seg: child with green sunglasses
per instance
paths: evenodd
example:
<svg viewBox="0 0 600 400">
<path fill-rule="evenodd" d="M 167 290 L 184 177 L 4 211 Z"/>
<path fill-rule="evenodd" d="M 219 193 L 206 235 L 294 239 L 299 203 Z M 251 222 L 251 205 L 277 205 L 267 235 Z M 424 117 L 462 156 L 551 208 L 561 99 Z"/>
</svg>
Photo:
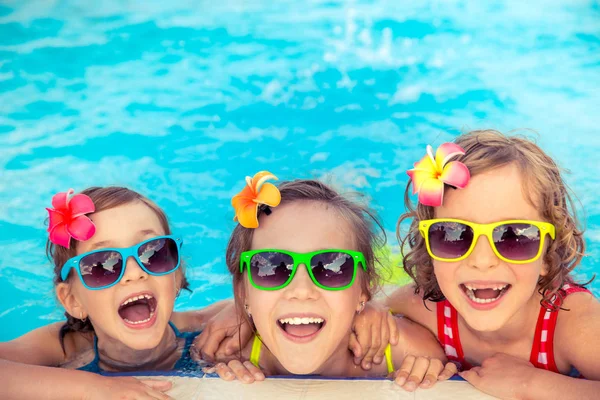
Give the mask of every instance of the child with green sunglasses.
<svg viewBox="0 0 600 400">
<path fill-rule="evenodd" d="M 600 385 L 600 304 L 588 290 L 574 281 L 571 272 L 581 261 L 585 247 L 567 189 L 556 163 L 534 143 L 522 137 L 507 137 L 495 131 L 476 131 L 458 137 L 455 142 L 442 145 L 434 156 L 432 149 L 411 171 L 405 199 L 408 210 L 398 221 L 398 234 L 403 252 L 403 267 L 415 283 L 399 289 L 386 300 L 385 306 L 424 326 L 437 335 L 449 360 L 457 363 L 462 377 L 484 392 L 504 399 L 596 398 Z M 379 330 L 379 314 L 367 311 L 360 316 L 357 332 Z M 407 192 L 412 183 L 413 194 L 418 193 L 419 204 L 413 209 Z M 402 232 L 404 220 L 412 220 L 407 235 Z M 363 343 L 363 352 L 371 344 Z"/>
<path fill-rule="evenodd" d="M 120 187 L 93 187 L 74 195 L 70 192 L 55 194 L 49 214 L 49 238 L 47 252 L 53 263 L 57 298 L 65 309 L 66 321 L 39 328 L 11 341 L 0 344 L 0 398 L 82 399 L 132 398 L 139 399 L 170 399 L 166 392 L 172 384 L 165 380 L 140 380 L 130 377 L 106 377 L 98 373 L 178 369 L 192 369 L 197 366 L 190 354 L 190 347 L 207 319 L 221 309 L 219 303 L 199 312 L 173 313 L 174 302 L 180 290 L 188 288 L 180 255 L 182 238 L 171 234 L 167 216 L 154 202 L 134 191 Z"/>
<path fill-rule="evenodd" d="M 354 319 L 363 311 L 377 284 L 375 249 L 383 244 L 385 235 L 375 230 L 382 227 L 366 208 L 345 198 L 319 181 L 299 180 L 279 184 L 280 197 L 263 179 L 272 176 L 261 173 L 248 181 L 251 190 L 246 190 L 247 203 L 235 198 L 233 202 L 240 224 L 234 230 L 227 248 L 227 264 L 233 279 L 234 296 L 238 314 L 254 331 L 253 337 L 232 361 L 217 364 L 214 370 L 227 381 L 236 378 L 248 383 L 273 375 L 313 375 L 347 377 L 392 377 L 407 390 L 431 386 L 439 380 L 448 379 L 456 370 L 452 363 L 444 364 L 446 359 L 435 337 L 424 328 L 405 319 L 390 317 L 401 339 L 385 349 L 386 363 L 366 372 L 357 366 L 349 346 Z M 270 196 L 262 195 L 265 185 L 272 192 Z"/>
</svg>

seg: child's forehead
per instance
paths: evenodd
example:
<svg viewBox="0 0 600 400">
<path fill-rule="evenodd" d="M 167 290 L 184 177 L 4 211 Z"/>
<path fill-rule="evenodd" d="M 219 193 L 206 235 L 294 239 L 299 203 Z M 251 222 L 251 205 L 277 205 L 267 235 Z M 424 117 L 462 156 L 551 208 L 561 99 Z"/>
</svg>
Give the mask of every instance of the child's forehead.
<svg viewBox="0 0 600 400">
<path fill-rule="evenodd" d="M 311 251 L 319 249 L 333 248 L 352 249 L 354 245 L 354 235 L 349 223 L 335 207 L 317 201 L 296 201 L 291 203 L 281 205 L 273 209 L 271 215 L 261 215 L 259 225 L 253 235 L 252 248 L 276 248 L 302 252 Z"/>
<path fill-rule="evenodd" d="M 522 219 L 541 220 L 540 210 L 531 201 L 538 203 L 538 196 L 534 193 L 529 194 L 524 191 L 529 190 L 518 167 L 514 163 L 474 175 L 464 189 L 446 189 L 442 206 L 435 208 L 435 217 L 456 218 L 482 223 L 486 223 L 509 219 Z"/>
</svg>

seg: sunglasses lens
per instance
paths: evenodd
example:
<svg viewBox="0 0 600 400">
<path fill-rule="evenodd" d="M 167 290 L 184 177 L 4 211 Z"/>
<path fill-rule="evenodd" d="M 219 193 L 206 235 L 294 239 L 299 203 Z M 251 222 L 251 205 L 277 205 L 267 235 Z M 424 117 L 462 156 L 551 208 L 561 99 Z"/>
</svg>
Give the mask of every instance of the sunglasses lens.
<svg viewBox="0 0 600 400">
<path fill-rule="evenodd" d="M 539 228 L 533 225 L 529 224 L 512 223 L 498 226 L 494 229 L 493 234 L 494 243 L 498 252 L 504 257 L 510 260 L 521 261 L 529 260 L 535 258 L 540 248 L 541 237 Z"/>
<path fill-rule="evenodd" d="M 351 283 L 354 273 L 354 261 L 351 255 L 340 252 L 330 252 L 314 255 L 311 259 L 311 267 L 312 273 L 317 282 L 326 287 L 333 288 L 338 288 L 346 286 Z"/>
<path fill-rule="evenodd" d="M 294 264 L 293 259 L 290 255 L 278 252 L 263 252 L 253 255 L 250 261 L 250 271 L 252 279 L 255 285 L 267 288 L 272 288 L 280 286 L 287 282 L 292 273 Z"/>
<path fill-rule="evenodd" d="M 464 224 L 455 222 L 438 222 L 431 225 L 428 232 L 429 238 L 429 245 L 433 255 L 440 258 L 453 259 L 459 258 L 466 254 L 472 244 L 474 234 L 472 228 Z"/>
<path fill-rule="evenodd" d="M 139 247 L 138 252 L 138 256 L 146 269 L 150 272 L 156 274 L 163 274 L 171 272 L 176 269 L 179 263 L 179 252 L 177 244 L 172 238 L 160 238 L 148 242 Z"/>
<path fill-rule="evenodd" d="M 95 288 L 99 288 L 110 285 L 117 281 L 121 273 L 123 266 L 123 261 L 121 256 L 119 253 L 112 251 L 98 251 L 100 252 L 93 253 L 82 258 L 79 263 L 79 268 L 84 282 L 88 287 Z"/>
</svg>

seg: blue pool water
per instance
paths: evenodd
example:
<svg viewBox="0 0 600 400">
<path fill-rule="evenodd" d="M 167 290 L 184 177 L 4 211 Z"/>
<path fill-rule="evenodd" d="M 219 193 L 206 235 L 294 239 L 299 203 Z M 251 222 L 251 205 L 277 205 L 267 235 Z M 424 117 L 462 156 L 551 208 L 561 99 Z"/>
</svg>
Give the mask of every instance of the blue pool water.
<svg viewBox="0 0 600 400">
<path fill-rule="evenodd" d="M 243 187 L 243 177 L 265 168 L 282 178 L 319 177 L 368 194 L 391 233 L 401 210 L 406 168 L 423 155 L 426 144 L 437 145 L 471 129 L 494 128 L 504 131 L 529 127 L 540 144 L 572 173 L 567 178 L 585 209 L 587 255 L 579 273 L 585 278 L 600 270 L 600 215 L 598 155 L 600 151 L 600 8 L 597 2 L 565 0 L 534 4 L 515 0 L 476 2 L 442 1 L 411 2 L 387 1 L 241 1 L 193 2 L 181 0 L 132 2 L 108 1 L 83 3 L 74 1 L 3 1 L 0 10 L 0 340 L 7 340 L 62 317 L 53 295 L 51 267 L 44 257 L 46 207 L 55 192 L 95 185 L 124 184 L 147 194 L 167 210 L 176 231 L 183 235 L 193 294 L 180 297 L 178 309 L 197 308 L 232 295 L 224 263 L 224 248 L 233 224 L 229 198 Z M 600 295 L 600 280 L 591 286 Z"/>
</svg>

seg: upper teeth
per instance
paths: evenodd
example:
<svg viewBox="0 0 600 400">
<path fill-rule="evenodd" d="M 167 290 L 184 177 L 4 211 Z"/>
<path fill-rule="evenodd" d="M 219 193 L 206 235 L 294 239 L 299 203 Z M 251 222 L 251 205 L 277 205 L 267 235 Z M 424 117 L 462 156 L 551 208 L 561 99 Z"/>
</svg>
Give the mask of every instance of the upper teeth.
<svg viewBox="0 0 600 400">
<path fill-rule="evenodd" d="M 122 303 L 121 306 L 123 306 L 129 303 L 142 299 L 150 299 L 154 297 L 148 294 L 145 294 L 143 295 L 136 296 L 129 298 Z"/>
<path fill-rule="evenodd" d="M 316 318 L 308 317 L 300 318 L 296 317 L 294 318 L 284 318 L 279 320 L 280 323 L 285 324 L 299 325 L 301 324 L 322 323 L 324 320 L 320 318 Z"/>
<path fill-rule="evenodd" d="M 472 290 L 485 289 L 502 290 L 508 286 L 508 284 L 507 284 L 484 288 L 478 288 L 471 286 L 468 284 L 464 284 L 464 286 L 468 289 Z"/>
</svg>

